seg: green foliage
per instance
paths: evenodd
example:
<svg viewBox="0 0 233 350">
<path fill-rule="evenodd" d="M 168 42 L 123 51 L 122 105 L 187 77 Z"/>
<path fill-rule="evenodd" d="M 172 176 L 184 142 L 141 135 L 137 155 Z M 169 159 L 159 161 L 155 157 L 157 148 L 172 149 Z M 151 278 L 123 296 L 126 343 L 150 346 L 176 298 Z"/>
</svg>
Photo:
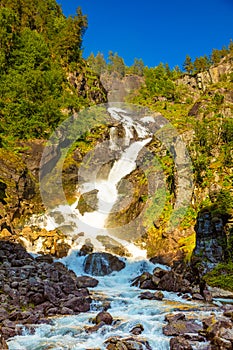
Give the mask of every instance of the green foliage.
<svg viewBox="0 0 233 350">
<path fill-rule="evenodd" d="M 222 189 L 217 196 L 216 201 L 216 206 L 215 213 L 223 215 L 228 215 L 232 214 L 233 208 L 233 198 L 230 191 L 225 189 Z"/>
<path fill-rule="evenodd" d="M 146 93 L 150 97 L 151 97 L 155 98 L 160 96 L 164 97 L 169 100 L 174 100 L 175 96 L 175 85 L 172 79 L 173 72 L 161 63 L 157 67 L 153 68 L 145 68 L 144 72 L 146 88 L 146 92 L 143 88 L 138 92 L 140 93 L 141 92 L 145 97 L 145 91 Z"/>
<path fill-rule="evenodd" d="M 88 58 L 87 57 L 87 62 L 88 64 L 94 72 L 100 76 L 103 73 L 107 71 L 107 64 L 103 54 L 99 52 L 98 52 L 96 56 L 96 58 L 92 52 Z"/>
<path fill-rule="evenodd" d="M 187 55 L 185 60 L 183 64 L 183 67 L 186 72 L 190 74 L 193 72 L 194 66 L 192 62 L 192 60 L 190 56 L 188 55 Z"/>
<path fill-rule="evenodd" d="M 226 263 L 222 263 L 217 265 L 211 272 L 207 273 L 204 277 L 205 280 L 210 286 L 222 288 L 228 290 L 233 291 L 233 262 L 230 262 Z"/>
<path fill-rule="evenodd" d="M 2 140 L 12 137 L 25 139 L 47 137 L 63 118 L 62 110 L 78 110 L 83 106 L 88 106 L 91 102 L 77 95 L 67 80 L 67 71 L 78 70 L 84 71 L 84 62 L 81 56 L 82 52 L 82 40 L 87 24 L 86 16 L 78 8 L 75 16 L 66 18 L 62 13 L 60 6 L 53 0 L 44 1 L 36 0 L 2 0 L 0 10 L 0 43 L 1 47 L 0 60 L 0 122 L 2 127 L 0 131 Z"/>
<path fill-rule="evenodd" d="M 108 68 L 109 72 L 111 73 L 115 72 L 119 74 L 121 76 L 119 77 L 124 77 L 125 73 L 125 64 L 123 58 L 118 55 L 117 53 L 113 53 L 112 51 L 109 52 L 108 61 L 109 61 Z"/>
<path fill-rule="evenodd" d="M 206 56 L 198 57 L 196 58 L 193 65 L 194 65 L 194 69 L 196 73 L 202 72 L 206 70 L 210 67 L 211 63 L 210 59 L 205 55 Z"/>
<path fill-rule="evenodd" d="M 135 75 L 142 76 L 144 75 L 144 71 L 145 67 L 142 59 L 135 58 L 134 61 L 133 65 L 129 67 L 126 68 L 126 70 L 127 74 L 131 74 Z"/>
</svg>

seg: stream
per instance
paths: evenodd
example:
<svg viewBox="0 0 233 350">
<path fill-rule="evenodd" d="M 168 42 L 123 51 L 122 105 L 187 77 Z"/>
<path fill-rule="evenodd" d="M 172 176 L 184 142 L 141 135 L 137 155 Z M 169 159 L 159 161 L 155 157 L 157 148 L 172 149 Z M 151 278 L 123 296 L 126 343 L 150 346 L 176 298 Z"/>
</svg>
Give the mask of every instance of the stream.
<svg viewBox="0 0 233 350">
<path fill-rule="evenodd" d="M 163 291 L 164 297 L 163 301 L 150 300 L 140 300 L 138 297 L 142 291 L 139 288 L 130 286 L 132 279 L 145 271 L 152 272 L 155 267 L 161 265 L 154 265 L 147 260 L 137 259 L 127 259 L 125 268 L 119 272 L 114 272 L 109 276 L 98 277 L 99 283 L 97 287 L 90 289 L 93 300 L 90 312 L 78 314 L 74 316 L 52 317 L 52 325 L 35 325 L 35 334 L 31 335 L 26 329 L 22 336 L 17 336 L 12 339 L 8 340 L 9 350 L 70 350 L 105 349 L 104 341 L 113 336 L 118 336 L 125 337 L 130 336 L 130 330 L 136 325 L 140 323 L 144 329 L 139 338 L 147 340 L 153 350 L 168 350 L 170 338 L 163 335 L 162 328 L 166 323 L 164 317 L 166 313 L 182 311 L 193 317 L 196 313 L 200 319 L 200 312 L 203 316 L 211 313 L 205 310 L 204 304 L 197 302 L 184 300 L 175 293 L 167 292 Z M 101 327 L 98 331 L 91 334 L 87 333 L 85 329 L 92 326 L 91 319 L 95 317 L 98 312 L 102 311 L 106 302 L 111 304 L 108 311 L 113 317 L 114 321 L 112 325 L 108 325 Z M 60 260 L 78 275 L 86 275 L 83 270 L 83 263 L 84 257 L 77 257 L 77 251 L 73 251 L 69 256 Z"/>
<path fill-rule="evenodd" d="M 152 135 L 147 123 L 153 124 L 154 120 L 151 116 L 144 116 L 140 121 L 134 121 L 130 115 L 124 109 L 111 107 L 108 111 L 113 119 L 122 123 L 124 130 L 124 137 L 121 142 L 122 146 L 121 156 L 114 163 L 106 180 L 99 180 L 94 176 L 94 182 L 86 181 L 78 188 L 77 201 L 71 206 L 58 206 L 49 213 L 38 218 L 33 217 L 31 223 L 49 230 L 62 226 L 71 227 L 67 240 L 73 245 L 68 256 L 59 260 L 76 273 L 77 276 L 86 275 L 83 269 L 84 257 L 78 256 L 78 251 L 87 240 L 93 244 L 95 251 L 104 251 L 105 247 L 96 237 L 101 234 L 114 240 L 125 248 L 131 255 L 127 258 L 122 258 L 126 264 L 125 268 L 119 272 L 114 272 L 103 277 L 97 276 L 99 282 L 98 286 L 90 290 L 93 301 L 89 312 L 73 316 L 53 317 L 52 324 L 34 325 L 35 333 L 31 334 L 25 328 L 23 335 L 8 339 L 9 350 L 66 350 L 105 349 L 104 341 L 113 336 L 127 337 L 131 335 L 130 331 L 136 324 L 141 324 L 144 330 L 139 337 L 148 341 L 153 350 L 169 350 L 169 338 L 163 335 L 162 328 L 166 323 L 164 319 L 165 314 L 181 310 L 194 317 L 196 311 L 200 317 L 200 312 L 208 314 L 202 303 L 183 299 L 175 293 L 163 292 L 165 298 L 161 301 L 151 300 L 140 300 L 139 296 L 142 291 L 136 287 L 131 287 L 132 280 L 145 271 L 152 272 L 157 265 L 150 263 L 146 258 L 146 251 L 135 245 L 133 241 L 113 236 L 105 226 L 106 220 L 119 196 L 117 186 L 120 180 L 133 171 L 137 167 L 136 160 L 141 150 L 150 142 Z M 92 326 L 91 320 L 95 317 L 97 313 L 103 310 L 107 302 L 111 305 L 108 310 L 115 320 L 111 326 L 106 325 L 93 333 L 87 333 L 86 328 Z M 97 208 L 91 212 L 86 212 L 82 216 L 77 208 L 80 195 L 92 190 L 97 190 Z M 109 149 L 114 150 L 119 150 L 119 139 L 114 128 L 111 128 Z M 53 212 L 59 213 L 59 224 L 56 220 L 56 217 Z M 39 251 L 41 247 L 37 246 L 32 253 Z"/>
</svg>

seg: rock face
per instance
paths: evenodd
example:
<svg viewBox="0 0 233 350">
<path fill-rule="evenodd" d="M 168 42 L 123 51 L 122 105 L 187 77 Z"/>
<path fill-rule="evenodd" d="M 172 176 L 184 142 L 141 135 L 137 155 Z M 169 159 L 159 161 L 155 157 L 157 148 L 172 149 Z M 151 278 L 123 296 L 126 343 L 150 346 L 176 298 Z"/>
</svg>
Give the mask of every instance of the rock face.
<svg viewBox="0 0 233 350">
<path fill-rule="evenodd" d="M 89 274 L 97 276 L 102 276 L 107 275 L 113 272 L 114 271 L 118 271 L 122 270 L 125 266 L 125 263 L 121 260 L 115 256 L 108 253 L 93 253 L 89 255 L 88 255 L 84 263 L 84 271 Z"/>
<path fill-rule="evenodd" d="M 90 310 L 91 297 L 86 287 L 88 285 L 96 285 L 97 281 L 88 277 L 88 280 L 84 278 L 79 278 L 62 264 L 58 262 L 53 262 L 52 257 L 38 257 L 34 259 L 21 245 L 12 243 L 5 241 L 0 241 L 0 285 L 1 291 L 0 300 L 1 304 L 0 313 L 0 317 L 2 324 L 1 332 L 5 339 L 13 336 L 21 332 L 17 325 L 20 324 L 27 325 L 46 322 L 45 318 L 46 316 L 75 314 L 88 311 Z"/>
<path fill-rule="evenodd" d="M 31 207 L 29 202 L 35 194 L 35 184 L 27 168 L 23 163 L 21 159 L 13 153 L 7 150 L 0 148 L 0 167 L 1 171 L 0 178 L 0 229 L 7 228 L 10 232 L 13 231 L 14 223 L 18 221 L 22 214 L 26 215 L 32 213 Z"/>
<path fill-rule="evenodd" d="M 206 211 L 204 212 L 200 212 L 198 216 L 195 228 L 196 234 L 196 246 L 194 251 L 194 255 L 201 257 L 201 261 L 204 268 L 204 272 L 208 271 L 214 267 L 220 262 L 225 260 L 226 256 L 227 238 L 223 220 L 219 217 L 213 218 L 210 212 Z"/>
<path fill-rule="evenodd" d="M 111 75 L 107 74 L 101 75 L 101 81 L 103 85 L 107 92 L 108 103 L 109 102 L 124 102 L 125 97 L 132 91 L 139 88 L 143 83 L 144 81 L 143 77 L 141 77 L 134 75 L 127 75 L 123 78 L 118 75 L 119 74 L 114 73 Z"/>
<path fill-rule="evenodd" d="M 228 56 L 227 56 L 221 60 L 219 64 L 215 66 L 211 66 L 207 71 L 201 72 L 193 76 L 186 75 L 177 81 L 180 83 L 190 86 L 192 89 L 196 89 L 205 90 L 208 85 L 221 81 L 222 76 L 226 74 L 230 74 L 233 71 L 232 66 L 232 62 L 230 61 Z"/>
<path fill-rule="evenodd" d="M 95 77 L 93 76 L 93 72 L 91 72 L 92 76 L 92 78 L 88 78 L 88 71 L 83 70 L 82 72 L 78 71 L 74 72 L 68 74 L 68 80 L 71 84 L 76 90 L 78 95 L 88 99 L 97 104 L 99 103 L 103 103 L 107 102 L 107 93 L 104 86 L 103 85 L 97 76 Z"/>
</svg>

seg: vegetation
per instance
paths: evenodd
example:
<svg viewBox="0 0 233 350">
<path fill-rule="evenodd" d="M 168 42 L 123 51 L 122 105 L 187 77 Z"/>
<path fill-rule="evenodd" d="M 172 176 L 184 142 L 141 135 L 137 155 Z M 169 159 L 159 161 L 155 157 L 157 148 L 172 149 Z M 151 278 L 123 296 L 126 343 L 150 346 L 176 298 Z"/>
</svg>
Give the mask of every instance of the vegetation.
<svg viewBox="0 0 233 350">
<path fill-rule="evenodd" d="M 91 101 L 80 96 L 74 92 L 74 87 L 67 81 L 67 73 L 74 71 L 81 73 L 87 70 L 85 62 L 82 57 L 82 41 L 87 25 L 87 20 L 79 7 L 75 16 L 66 18 L 63 14 L 60 7 L 55 0 L 42 1 L 22 0 L 2 0 L 0 10 L 0 41 L 1 45 L 0 62 L 0 122 L 1 126 L 0 139 L 7 140 L 9 136 L 21 139 L 40 138 L 47 137 L 65 116 L 63 111 L 70 113 L 81 108 L 90 105 Z M 97 78 L 93 72 L 89 72 L 90 77 Z"/>
<path fill-rule="evenodd" d="M 221 263 L 210 272 L 206 274 L 204 278 L 209 285 L 215 287 L 219 287 L 228 290 L 233 291 L 233 261 L 226 263 Z"/>
</svg>

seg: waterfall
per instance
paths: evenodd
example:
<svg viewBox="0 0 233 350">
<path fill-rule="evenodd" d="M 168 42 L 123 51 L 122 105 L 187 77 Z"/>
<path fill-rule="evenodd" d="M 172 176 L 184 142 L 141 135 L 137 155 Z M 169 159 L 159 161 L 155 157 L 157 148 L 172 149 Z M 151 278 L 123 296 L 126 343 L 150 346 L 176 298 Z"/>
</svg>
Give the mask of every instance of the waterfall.
<svg viewBox="0 0 233 350">
<path fill-rule="evenodd" d="M 122 108 L 114 107 L 109 107 L 108 112 L 113 120 L 117 121 L 122 129 L 122 138 L 119 137 L 117 127 L 111 127 L 109 133 L 110 135 L 109 150 L 118 152 L 118 159 L 114 160 L 111 170 L 109 172 L 107 179 L 98 178 L 96 173 L 92 181 L 83 182 L 78 188 L 77 201 L 70 206 L 61 205 L 52 210 L 49 214 L 44 216 L 44 222 L 39 223 L 34 221 L 33 223 L 50 230 L 61 227 L 61 224 L 56 222 L 53 212 L 60 212 L 64 219 L 62 226 L 69 226 L 71 230 L 69 234 L 72 240 L 72 248 L 79 248 L 84 244 L 87 239 L 91 241 L 97 251 L 104 251 L 105 247 L 96 237 L 102 235 L 107 236 L 125 247 L 129 251 L 131 255 L 141 256 L 146 257 L 146 252 L 135 246 L 133 242 L 126 241 L 112 236 L 108 231 L 105 226 L 106 221 L 114 205 L 118 199 L 118 191 L 117 187 L 120 181 L 133 171 L 136 167 L 137 158 L 140 152 L 151 140 L 151 134 L 145 124 L 153 121 L 153 117 L 145 117 L 142 121 L 134 119 L 132 114 Z M 78 207 L 81 196 L 82 196 L 92 191 L 95 191 L 97 204 L 94 210 L 82 213 L 81 214 Z M 77 234 L 82 233 L 82 236 Z"/>
<path fill-rule="evenodd" d="M 111 107 L 107 109 L 113 120 L 122 124 L 123 136 L 121 140 L 116 126 L 110 128 L 110 133 L 109 149 L 117 156 L 106 176 L 98 176 L 94 173 L 91 182 L 88 178 L 79 185 L 77 191 L 77 201 L 71 205 L 61 205 L 41 217 L 34 218 L 32 223 L 50 230 L 59 227 L 69 227 L 68 234 L 72 240 L 72 248 L 67 256 L 59 260 L 77 275 L 85 275 L 85 256 L 79 256 L 78 251 L 87 239 L 91 241 L 97 251 L 104 251 L 105 247 L 97 237 L 101 235 L 108 239 L 116 242 L 128 250 L 132 257 L 123 258 L 125 266 L 119 273 L 115 271 L 106 276 L 100 275 L 103 269 L 108 274 L 108 261 L 96 254 L 96 261 L 99 285 L 91 291 L 93 299 L 90 312 L 60 317 L 54 317 L 51 324 L 33 325 L 33 333 L 25 329 L 23 335 L 8 339 L 9 350 L 49 349 L 60 350 L 66 349 L 81 350 L 98 348 L 102 350 L 106 349 L 105 341 L 111 337 L 132 337 L 131 329 L 140 323 L 144 329 L 141 337 L 147 340 L 153 350 L 168 350 L 170 338 L 163 334 L 162 328 L 165 324 L 164 319 L 165 314 L 172 312 L 185 311 L 188 316 L 199 318 L 200 309 L 204 316 L 209 316 L 210 312 L 204 303 L 202 309 L 199 301 L 184 299 L 180 295 L 170 292 L 165 292 L 163 301 L 153 300 L 143 300 L 138 297 L 142 291 L 136 287 L 131 287 L 132 280 L 145 271 L 152 273 L 156 266 L 146 259 L 146 251 L 142 250 L 132 242 L 113 236 L 104 225 L 119 197 L 118 188 L 120 182 L 137 167 L 137 159 L 144 146 L 150 143 L 152 135 L 150 129 L 153 123 L 157 129 L 162 128 L 166 122 L 158 117 L 157 124 L 153 116 L 145 116 L 139 120 L 133 117 L 133 113 L 117 107 Z M 93 326 L 91 322 L 98 312 L 104 310 L 107 304 L 111 305 L 109 310 L 115 322 L 111 325 L 105 325 L 91 334 L 86 330 Z M 82 215 L 78 206 L 81 197 L 90 192 L 96 196 L 95 200 L 96 204 L 92 212 L 85 211 Z M 90 264 L 90 273 L 95 269 Z M 163 140 L 168 140 L 165 132 Z"/>
</svg>

